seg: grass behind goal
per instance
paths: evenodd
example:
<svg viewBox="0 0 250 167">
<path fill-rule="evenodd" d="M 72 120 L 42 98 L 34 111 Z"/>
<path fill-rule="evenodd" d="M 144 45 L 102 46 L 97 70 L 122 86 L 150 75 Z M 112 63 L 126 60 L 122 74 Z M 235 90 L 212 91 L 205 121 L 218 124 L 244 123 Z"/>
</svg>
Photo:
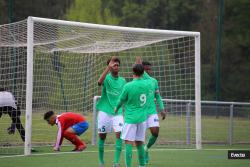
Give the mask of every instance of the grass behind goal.
<svg viewBox="0 0 250 167">
<path fill-rule="evenodd" d="M 227 150 L 183 150 L 179 150 L 160 148 L 154 148 L 150 152 L 150 161 L 147 167 L 184 167 L 182 166 L 189 167 L 211 167 L 211 166 L 215 167 L 219 166 L 236 167 L 234 166 L 245 167 L 250 166 L 250 160 L 227 160 Z M 62 167 L 75 166 L 98 167 L 98 156 L 97 147 L 88 147 L 87 150 L 80 153 L 70 153 L 66 152 L 57 154 L 34 154 L 30 156 L 12 157 L 8 157 L 0 158 L 1 164 L 0 166 L 7 167 L 19 166 L 20 167 L 30 166 L 43 167 L 59 166 Z M 105 158 L 106 166 L 113 166 L 114 149 L 110 145 L 105 148 Z M 133 154 L 133 158 L 132 162 L 133 166 L 138 166 L 137 157 L 137 152 L 134 147 Z M 124 150 L 121 156 L 121 165 L 124 166 Z M 44 148 L 41 152 L 48 152 L 48 148 Z"/>
</svg>

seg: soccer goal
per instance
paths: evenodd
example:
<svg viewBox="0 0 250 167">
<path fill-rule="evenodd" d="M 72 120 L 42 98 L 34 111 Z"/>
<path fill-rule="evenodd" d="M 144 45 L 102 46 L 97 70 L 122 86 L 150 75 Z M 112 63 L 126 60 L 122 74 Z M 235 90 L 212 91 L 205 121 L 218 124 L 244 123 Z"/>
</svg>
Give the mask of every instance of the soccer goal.
<svg viewBox="0 0 250 167">
<path fill-rule="evenodd" d="M 101 95 L 101 88 L 96 84 L 100 75 L 105 68 L 107 59 L 115 55 L 121 59 L 120 75 L 131 81 L 132 77 L 131 68 L 137 56 L 141 57 L 143 61 L 151 62 L 153 69 L 153 77 L 158 79 L 161 95 L 169 112 L 166 120 L 161 122 L 160 136 L 158 144 L 176 147 L 189 147 L 201 149 L 200 80 L 200 32 L 160 30 L 111 26 L 58 20 L 30 17 L 26 20 L 0 26 L 0 85 L 13 93 L 21 109 L 21 118 L 25 124 L 25 144 L 21 141 L 18 132 L 11 136 L 5 131 L 11 121 L 6 114 L 0 120 L 0 153 L 16 153 L 24 148 L 24 155 L 31 155 L 31 147 L 50 145 L 55 141 L 56 127 L 51 128 L 43 119 L 44 111 L 53 110 L 58 114 L 62 112 L 72 111 L 86 114 L 92 126 L 83 138 L 89 143 L 96 139 L 95 125 L 96 117 L 91 116 L 96 114 L 93 98 Z M 195 100 L 189 107 L 177 100 Z"/>
</svg>

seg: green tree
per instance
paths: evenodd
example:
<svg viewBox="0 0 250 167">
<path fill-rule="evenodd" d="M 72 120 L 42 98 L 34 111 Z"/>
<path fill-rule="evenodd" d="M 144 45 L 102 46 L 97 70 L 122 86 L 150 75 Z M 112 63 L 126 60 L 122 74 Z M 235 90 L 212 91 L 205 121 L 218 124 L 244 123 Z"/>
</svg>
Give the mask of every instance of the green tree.
<svg viewBox="0 0 250 167">
<path fill-rule="evenodd" d="M 75 0 L 74 4 L 71 7 L 67 12 L 65 16 L 65 18 L 69 20 L 86 22 L 93 23 L 112 24 L 117 24 L 118 21 L 116 17 L 112 16 L 112 15 L 109 9 L 107 8 L 106 7 L 105 0 L 102 4 L 102 0 L 94 0 L 96 1 L 90 0 L 83 0 L 85 1 L 79 0 Z"/>
<path fill-rule="evenodd" d="M 8 11 L 7 8 L 8 10 L 7 2 L 8 1 L 0 1 L 0 24 L 4 24 L 8 23 Z"/>
<path fill-rule="evenodd" d="M 200 7 L 200 19 L 197 25 L 192 27 L 195 31 L 199 31 L 201 34 L 201 77 L 202 99 L 207 100 L 214 100 L 215 98 L 215 65 L 216 61 L 215 57 L 216 41 L 216 32 L 218 8 L 218 2 L 214 0 L 209 0 L 207 1 L 203 1 L 203 3 Z"/>
<path fill-rule="evenodd" d="M 222 54 L 222 98 L 226 100 L 243 101 L 250 101 L 250 85 L 249 87 L 250 79 L 249 75 L 250 73 L 250 58 L 249 54 L 250 50 L 250 21 L 248 17 L 250 14 L 249 6 L 250 8 L 250 1 L 246 0 L 239 1 L 235 0 L 226 1 L 225 12 L 225 20 L 223 41 Z"/>
<path fill-rule="evenodd" d="M 58 19 L 63 17 L 66 10 L 70 5 L 72 1 L 70 0 L 13 0 L 13 21 L 19 21 L 25 19 L 29 16 L 33 16 Z M 8 0 L 3 0 L 1 1 L 0 2 L 0 10 L 1 24 L 5 24 L 8 23 Z"/>
<path fill-rule="evenodd" d="M 126 26 L 165 29 L 186 30 L 201 32 L 201 45 L 202 99 L 207 100 L 213 100 L 215 96 L 215 60 L 216 29 L 218 10 L 218 0 L 208 0 L 204 1 L 198 0 L 73 0 L 22 0 L 14 1 L 14 21 L 18 21 L 26 18 L 29 16 L 34 16 L 50 18 L 65 18 L 68 20 Z M 250 21 L 248 17 L 250 14 L 250 0 L 231 0 L 225 1 L 225 9 L 222 45 L 221 86 L 222 90 L 221 95 L 222 100 L 246 101 L 250 101 L 250 87 L 249 83 L 250 63 L 249 59 L 250 43 Z M 8 23 L 8 0 L 2 0 L 0 3 L 0 24 Z"/>
</svg>

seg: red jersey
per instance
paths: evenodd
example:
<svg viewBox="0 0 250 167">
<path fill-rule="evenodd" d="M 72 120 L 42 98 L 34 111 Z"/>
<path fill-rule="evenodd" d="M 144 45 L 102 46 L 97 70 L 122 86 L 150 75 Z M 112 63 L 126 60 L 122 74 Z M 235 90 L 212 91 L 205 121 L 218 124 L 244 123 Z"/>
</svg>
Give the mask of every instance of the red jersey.
<svg viewBox="0 0 250 167">
<path fill-rule="evenodd" d="M 57 115 L 56 122 L 56 123 L 58 127 L 58 131 L 57 138 L 55 145 L 56 148 L 59 148 L 62 143 L 63 138 L 63 134 L 65 130 L 66 130 L 70 127 L 78 123 L 86 121 L 86 118 L 80 114 L 71 112 L 67 112 L 65 113 L 60 114 L 62 115 Z"/>
<path fill-rule="evenodd" d="M 60 123 L 60 124 L 62 131 L 64 131 L 70 127 L 78 123 L 83 122 L 86 120 L 85 117 L 80 114 L 75 113 L 71 112 L 66 112 L 68 113 L 62 113 L 62 114 L 57 116 L 57 122 L 56 120 L 57 126 L 59 121 Z"/>
</svg>

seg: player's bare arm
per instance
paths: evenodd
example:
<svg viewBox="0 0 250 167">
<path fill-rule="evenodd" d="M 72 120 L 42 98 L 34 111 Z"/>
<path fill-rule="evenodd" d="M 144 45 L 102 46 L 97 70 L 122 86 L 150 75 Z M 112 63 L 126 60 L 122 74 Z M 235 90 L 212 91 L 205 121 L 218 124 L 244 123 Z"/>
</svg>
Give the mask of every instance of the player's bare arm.
<svg viewBox="0 0 250 167">
<path fill-rule="evenodd" d="M 107 74 L 110 70 L 115 64 L 114 59 L 116 57 L 112 57 L 108 65 L 101 75 L 98 80 L 98 84 L 100 87 L 103 83 L 103 81 L 104 81 Z"/>
<path fill-rule="evenodd" d="M 167 111 L 167 110 L 168 109 L 165 109 L 161 111 L 160 114 L 162 118 L 163 121 L 166 117 Z"/>
<path fill-rule="evenodd" d="M 117 104 L 115 108 L 114 107 L 114 112 L 116 115 L 119 109 L 120 109 L 123 104 L 124 103 L 120 100 L 122 99 L 119 99 Z"/>
</svg>

